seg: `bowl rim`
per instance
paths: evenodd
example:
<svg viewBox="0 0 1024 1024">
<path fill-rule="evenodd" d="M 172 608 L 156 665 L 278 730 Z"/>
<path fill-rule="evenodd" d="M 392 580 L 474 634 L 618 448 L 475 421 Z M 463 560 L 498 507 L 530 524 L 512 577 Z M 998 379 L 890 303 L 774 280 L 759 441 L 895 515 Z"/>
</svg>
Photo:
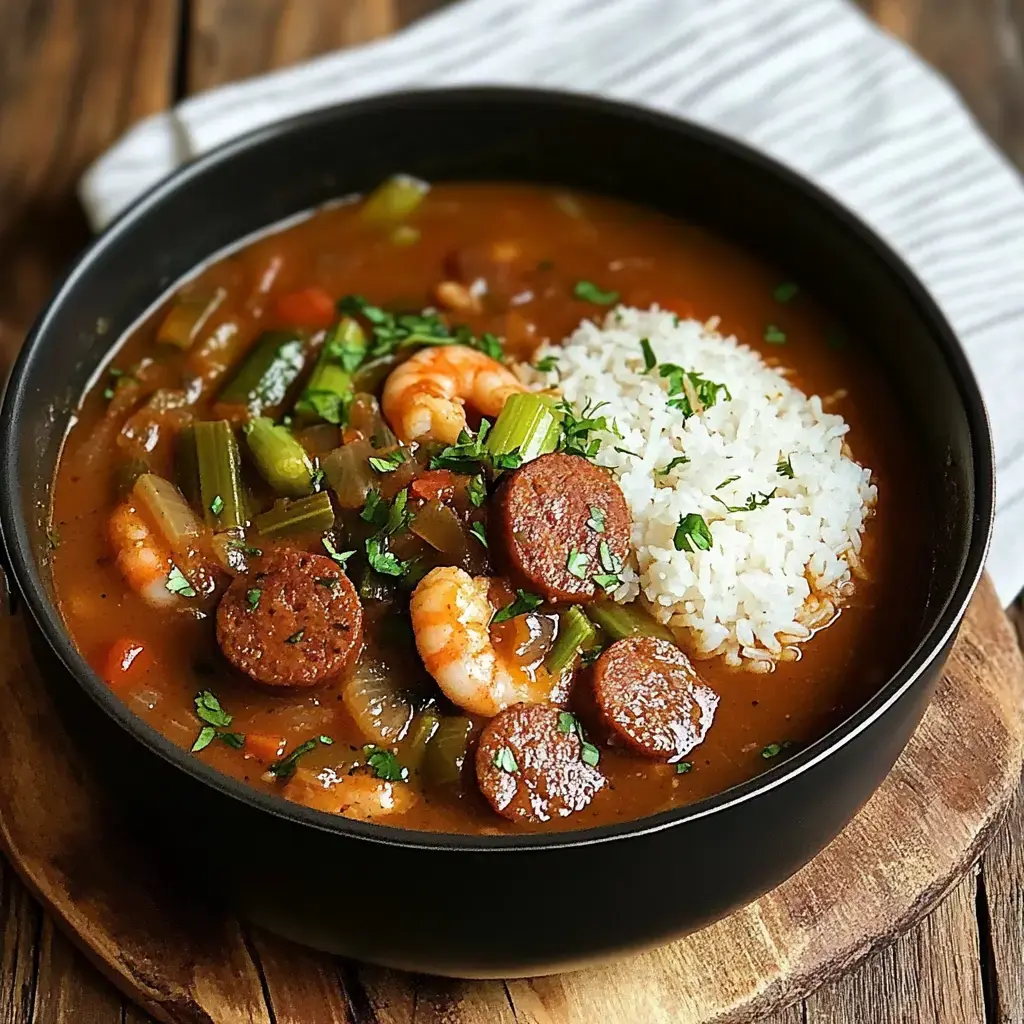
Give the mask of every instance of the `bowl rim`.
<svg viewBox="0 0 1024 1024">
<path fill-rule="evenodd" d="M 952 639 L 981 578 L 993 528 L 995 489 L 994 452 L 988 416 L 977 382 L 959 340 L 923 284 L 887 243 L 838 200 L 794 170 L 742 142 L 681 117 L 626 102 L 561 90 L 496 86 L 461 86 L 389 92 L 323 107 L 265 125 L 226 142 L 175 170 L 141 195 L 86 247 L 63 276 L 30 330 L 13 365 L 0 411 L 0 524 L 0 555 L 6 549 L 6 568 L 13 588 L 24 597 L 32 616 L 64 668 L 106 714 L 136 741 L 179 771 L 227 798 L 291 823 L 346 838 L 393 846 L 457 852 L 490 853 L 557 849 L 638 838 L 728 810 L 783 785 L 830 757 L 879 720 L 916 682 Z M 903 289 L 940 350 L 955 381 L 971 437 L 974 483 L 971 533 L 960 575 L 917 645 L 897 671 L 849 716 L 802 750 L 751 779 L 694 802 L 629 821 L 544 833 L 481 835 L 421 831 L 358 821 L 314 809 L 261 791 L 215 769 L 164 737 L 116 696 L 82 657 L 55 604 L 47 595 L 31 551 L 28 525 L 21 511 L 19 428 L 30 368 L 44 355 L 56 315 L 95 261 L 132 231 L 135 224 L 180 188 L 244 152 L 355 113 L 387 114 L 390 110 L 420 103 L 448 105 L 454 113 L 464 104 L 540 105 L 638 123 L 709 146 L 798 192 L 824 216 L 837 220 L 879 259 Z"/>
</svg>

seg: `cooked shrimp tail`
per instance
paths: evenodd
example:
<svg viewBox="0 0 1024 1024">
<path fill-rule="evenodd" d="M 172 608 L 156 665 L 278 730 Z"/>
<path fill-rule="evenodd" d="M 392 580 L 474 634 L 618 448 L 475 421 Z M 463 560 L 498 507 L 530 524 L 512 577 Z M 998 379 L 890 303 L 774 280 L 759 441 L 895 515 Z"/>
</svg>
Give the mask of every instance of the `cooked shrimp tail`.
<svg viewBox="0 0 1024 1024">
<path fill-rule="evenodd" d="M 128 585 L 149 604 L 155 607 L 173 606 L 180 599 L 167 588 L 173 564 L 171 552 L 159 539 L 143 517 L 130 502 L 123 502 L 115 508 L 108 523 L 108 536 L 115 553 L 115 564 Z"/>
<path fill-rule="evenodd" d="M 474 349 L 459 345 L 448 345 L 423 349 L 395 369 L 387 379 L 382 396 L 382 411 L 398 438 L 407 441 L 422 439 L 454 443 L 467 424 L 465 406 L 469 406 L 485 417 L 499 414 L 508 396 L 526 390 L 510 370 L 496 360 Z"/>
</svg>

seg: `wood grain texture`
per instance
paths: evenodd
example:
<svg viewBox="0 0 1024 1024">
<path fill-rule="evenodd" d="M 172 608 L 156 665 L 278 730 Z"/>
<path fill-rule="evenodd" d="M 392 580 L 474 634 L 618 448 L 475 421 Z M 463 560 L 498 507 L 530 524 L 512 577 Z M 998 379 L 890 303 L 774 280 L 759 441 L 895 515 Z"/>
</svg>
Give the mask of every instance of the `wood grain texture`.
<svg viewBox="0 0 1024 1024">
<path fill-rule="evenodd" d="M 1024 760 L 1024 659 L 987 578 L 973 602 L 934 700 L 901 759 L 867 806 L 824 852 L 776 890 L 718 923 L 672 945 L 607 967 L 546 978 L 478 983 L 431 979 L 341 962 L 246 929 L 216 908 L 190 900 L 187 876 L 163 862 L 110 803 L 53 706 L 51 694 L 33 659 L 24 620 L 18 615 L 0 619 L 0 771 L 0 841 L 24 878 L 112 981 L 160 1020 L 180 1024 L 203 1021 L 259 1024 L 293 1021 L 495 1024 L 533 1021 L 553 1024 L 648 1021 L 652 1024 L 743 1024 L 759 1020 L 839 976 L 921 919 L 973 863 L 1012 798 Z M 898 986 L 880 993 L 901 1014 L 915 1008 L 920 1020 L 969 1020 L 981 1002 L 972 877 L 919 932 L 911 959 L 896 951 L 816 1004 L 823 1021 L 881 977 Z M 48 922 L 39 949 L 35 1005 L 41 1020 L 64 1020 L 72 1003 L 101 1017 L 114 1004 L 103 987 L 83 990 Z"/>
</svg>

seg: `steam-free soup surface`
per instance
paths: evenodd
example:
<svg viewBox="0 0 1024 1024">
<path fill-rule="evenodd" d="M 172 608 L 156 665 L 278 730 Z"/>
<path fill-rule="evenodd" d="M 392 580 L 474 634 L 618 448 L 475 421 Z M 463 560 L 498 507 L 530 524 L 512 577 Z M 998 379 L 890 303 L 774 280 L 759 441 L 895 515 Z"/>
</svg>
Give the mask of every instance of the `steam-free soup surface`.
<svg viewBox="0 0 1024 1024">
<path fill-rule="evenodd" d="M 910 652 L 923 609 L 928 532 L 912 440 L 899 403 L 873 356 L 778 268 L 764 264 L 704 231 L 619 202 L 534 185 L 435 185 L 410 215 L 367 219 L 363 203 L 340 204 L 263 238 L 204 268 L 114 349 L 108 370 L 85 398 L 58 468 L 53 500 L 54 574 L 62 614 L 81 653 L 131 709 L 179 745 L 246 784 L 321 807 L 324 770 L 391 781 L 397 803 L 386 823 L 417 829 L 471 833 L 576 828 L 632 819 L 697 800 L 762 772 L 840 722 L 878 688 Z M 371 405 L 334 416 L 331 409 L 294 410 L 324 339 L 337 325 L 336 300 L 357 295 L 365 304 L 346 306 L 365 336 L 373 333 L 372 309 L 418 313 L 440 307 L 444 325 L 464 325 L 485 351 L 493 333 L 508 360 L 529 360 L 541 340 L 566 337 L 584 317 L 604 317 L 613 291 L 621 303 L 642 308 L 656 303 L 685 318 L 721 318 L 719 330 L 758 351 L 807 394 L 818 394 L 851 425 L 847 440 L 853 459 L 872 470 L 879 497 L 860 554 L 865 571 L 838 616 L 799 647 L 799 656 L 762 675 L 727 666 L 721 659 L 692 660 L 702 682 L 719 697 L 710 729 L 683 759 L 645 756 L 617 738 L 594 708 L 592 653 L 585 652 L 548 696 L 572 715 L 587 743 L 597 748 L 603 785 L 579 811 L 545 821 L 508 819 L 495 811 L 478 789 L 473 751 L 488 718 L 459 707 L 441 693 L 415 646 L 408 610 L 412 581 L 368 569 L 365 541 L 382 527 L 363 506 L 343 509 L 323 476 L 315 484 L 334 504 L 335 527 L 324 530 L 322 506 L 313 531 L 263 535 L 251 521 L 283 498 L 254 462 L 241 429 L 254 410 L 225 401 L 224 388 L 268 331 L 294 332 L 304 368 L 281 399 L 255 411 L 288 427 L 306 448 L 314 470 L 382 422 Z M 362 653 L 339 650 L 342 673 L 310 686 L 267 685 L 232 666 L 216 638 L 217 605 L 239 569 L 249 585 L 234 592 L 259 615 L 259 564 L 277 550 L 315 554 L 352 582 L 361 610 Z M 221 538 L 218 553 L 156 606 L 127 579 L 110 536 L 115 509 L 137 506 L 140 472 L 184 486 L 183 436 L 197 421 L 228 421 L 241 453 L 245 533 Z M 449 504 L 467 537 L 492 536 L 458 555 L 470 575 L 494 577 L 490 598 L 498 609 L 510 605 L 520 587 L 493 546 L 494 504 L 501 481 L 485 481 L 492 494 L 477 506 L 462 476 L 447 495 L 429 461 L 445 446 L 426 442 L 374 482 L 385 512 L 405 488 L 410 509 Z M 544 601 L 533 611 L 490 626 L 492 644 L 530 678 L 545 657 L 564 606 Z M 384 543 L 399 561 L 429 560 L 420 538 L 394 535 Z M 357 382 L 377 397 L 394 358 Z M 435 722 L 448 727 L 450 751 L 430 751 Z M 205 531 L 216 517 L 199 494 L 190 500 Z M 328 551 L 356 551 L 341 568 Z M 348 584 L 324 584 L 324 600 Z M 469 407 L 469 429 L 476 430 L 480 413 Z"/>
</svg>

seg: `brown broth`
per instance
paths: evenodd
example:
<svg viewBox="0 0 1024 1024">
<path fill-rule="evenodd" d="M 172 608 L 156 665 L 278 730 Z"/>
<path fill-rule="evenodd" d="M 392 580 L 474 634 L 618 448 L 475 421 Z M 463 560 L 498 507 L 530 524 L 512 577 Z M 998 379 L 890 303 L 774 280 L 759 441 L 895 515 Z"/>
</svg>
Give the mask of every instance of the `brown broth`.
<svg viewBox="0 0 1024 1024">
<path fill-rule="evenodd" d="M 318 285 L 334 296 L 356 293 L 385 306 L 417 309 L 429 305 L 454 251 L 469 252 L 497 241 L 514 240 L 527 253 L 529 300 L 521 292 L 512 307 L 462 319 L 475 330 L 508 335 L 507 352 L 525 358 L 543 337 L 560 338 L 596 309 L 571 297 L 575 281 L 590 279 L 634 306 L 658 302 L 684 315 L 721 317 L 721 330 L 760 351 L 769 363 L 790 369 L 791 380 L 809 394 L 843 394 L 832 407 L 850 423 L 849 443 L 858 462 L 872 468 L 879 493 L 877 512 L 866 529 L 864 558 L 871 575 L 836 621 L 803 646 L 803 657 L 764 676 L 730 669 L 713 660 L 697 666 L 722 699 L 708 738 L 690 756 L 690 773 L 612 749 L 603 749 L 601 767 L 610 784 L 584 812 L 534 828 L 566 829 L 635 818 L 715 793 L 775 764 L 761 755 L 768 744 L 812 742 L 859 707 L 909 655 L 924 606 L 929 530 L 922 522 L 921 479 L 899 401 L 868 351 L 847 335 L 838 346 L 829 315 L 804 294 L 784 305 L 772 297 L 781 273 L 707 233 L 617 201 L 576 196 L 583 216 L 567 214 L 555 189 L 506 185 L 445 185 L 435 187 L 414 218 L 421 239 L 403 248 L 359 222 L 357 205 L 340 205 L 257 241 L 201 271 L 201 279 L 227 288 L 228 298 L 204 328 L 203 338 L 232 337 L 241 352 L 261 330 L 276 326 L 273 297 L 307 285 Z M 317 733 L 332 735 L 336 744 L 313 751 L 304 763 L 317 768 L 356 756 L 364 741 L 342 704 L 340 684 L 286 696 L 261 690 L 230 670 L 216 648 L 211 620 L 153 610 L 127 588 L 113 564 L 105 527 L 114 503 L 118 456 L 110 432 L 96 439 L 106 407 L 103 378 L 84 399 L 57 470 L 52 517 L 62 541 L 53 558 L 56 591 L 67 627 L 86 659 L 102 673 L 110 644 L 127 635 L 145 644 L 147 666 L 133 669 L 117 688 L 130 707 L 176 743 L 188 749 L 199 729 L 192 702 L 197 690 L 211 688 L 234 717 L 232 730 L 282 734 L 291 747 Z M 387 823 L 435 831 L 469 832 L 522 830 L 495 815 L 476 791 L 470 767 L 460 793 L 426 793 L 412 811 Z M 185 356 L 175 350 L 157 353 L 154 338 L 166 305 L 115 348 L 111 363 L 125 369 L 144 357 L 159 358 L 147 372 L 152 381 L 175 388 L 188 373 Z M 224 744 L 215 743 L 197 756 L 259 788 L 277 792 L 279 783 L 262 781 L 263 765 Z M 170 446 L 162 441 L 149 458 L 153 472 L 173 477 Z M 770 346 L 762 338 L 768 322 L 784 327 L 786 344 Z M 198 403 L 199 416 L 210 415 L 206 396 Z"/>
</svg>

